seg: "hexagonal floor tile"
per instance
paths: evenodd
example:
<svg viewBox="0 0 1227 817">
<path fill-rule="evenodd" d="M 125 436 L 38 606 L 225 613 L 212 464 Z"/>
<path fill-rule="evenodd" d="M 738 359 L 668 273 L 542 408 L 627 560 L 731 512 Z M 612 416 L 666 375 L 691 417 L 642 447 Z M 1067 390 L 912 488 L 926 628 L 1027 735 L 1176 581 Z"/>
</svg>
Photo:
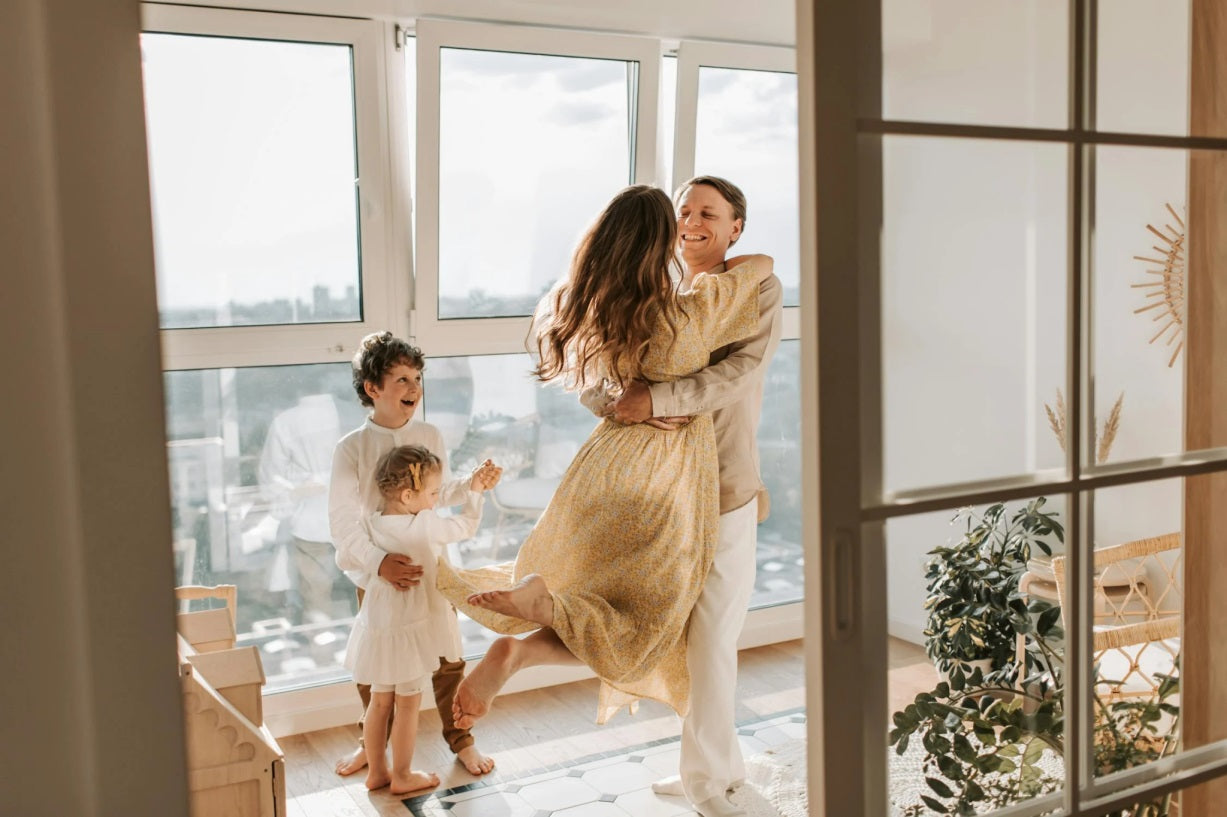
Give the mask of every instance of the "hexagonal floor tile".
<svg viewBox="0 0 1227 817">
<path fill-rule="evenodd" d="M 555 779 L 532 784 L 520 790 L 519 795 L 528 803 L 538 809 L 552 812 L 598 800 L 602 794 L 579 778 L 566 776 Z"/>
<path fill-rule="evenodd" d="M 684 798 L 657 795 L 648 788 L 631 792 L 618 797 L 614 802 L 635 817 L 688 817 L 696 814 Z"/>
<path fill-rule="evenodd" d="M 650 786 L 652 782 L 660 777 L 656 771 L 642 763 L 619 762 L 608 766 L 585 772 L 582 779 L 601 793 L 619 795 Z"/>
</svg>

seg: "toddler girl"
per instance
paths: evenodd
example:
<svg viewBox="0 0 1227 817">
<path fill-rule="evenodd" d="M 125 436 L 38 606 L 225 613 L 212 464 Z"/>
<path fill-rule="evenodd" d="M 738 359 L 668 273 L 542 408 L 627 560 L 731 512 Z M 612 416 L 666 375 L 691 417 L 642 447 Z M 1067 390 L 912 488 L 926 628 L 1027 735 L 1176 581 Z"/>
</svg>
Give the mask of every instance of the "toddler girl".
<svg viewBox="0 0 1227 817">
<path fill-rule="evenodd" d="M 421 584 L 407 591 L 399 590 L 380 577 L 371 578 L 347 645 L 345 664 L 357 682 L 371 684 L 371 699 L 362 725 L 368 763 L 367 788 L 375 789 L 390 785 L 393 794 L 405 794 L 439 785 L 438 775 L 411 770 L 422 690 L 439 664 L 439 657 L 459 658 L 458 620 L 449 602 L 435 589 L 436 567 L 443 545 L 471 537 L 479 527 L 482 493 L 498 481 L 490 469 L 478 469 L 470 481 L 468 495 L 459 515 L 443 518 L 434 512 L 442 484 L 441 459 L 422 446 L 408 445 L 391 449 L 376 465 L 375 480 L 384 502 L 382 511 L 371 515 L 365 522 L 373 543 L 387 552 L 407 555 L 424 568 Z M 392 743 L 392 765 L 389 772 L 385 748 Z M 389 737 L 389 715 L 394 711 Z"/>
</svg>

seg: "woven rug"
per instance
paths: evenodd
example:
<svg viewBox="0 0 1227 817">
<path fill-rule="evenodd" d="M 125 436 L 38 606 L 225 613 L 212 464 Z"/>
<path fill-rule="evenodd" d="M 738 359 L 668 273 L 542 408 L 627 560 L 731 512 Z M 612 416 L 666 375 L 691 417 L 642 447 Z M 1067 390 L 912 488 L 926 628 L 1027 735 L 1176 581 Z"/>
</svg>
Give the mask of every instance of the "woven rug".
<svg viewBox="0 0 1227 817">
<path fill-rule="evenodd" d="M 806 744 L 803 739 L 794 739 L 747 759 L 747 783 L 731 798 L 745 809 L 750 817 L 807 817 Z M 892 817 L 899 817 L 906 807 L 921 804 L 920 794 L 932 794 L 924 781 L 923 766 L 924 751 L 917 741 L 901 756 L 889 751 L 889 797 Z M 1063 773 L 1062 759 L 1047 750 L 1038 765 L 1045 773 L 1059 779 Z M 986 806 L 981 811 L 991 810 Z"/>
<path fill-rule="evenodd" d="M 746 759 L 747 781 L 732 797 L 733 801 L 745 808 L 749 817 L 808 817 L 806 774 L 806 741 L 799 739 L 794 739 Z"/>
</svg>

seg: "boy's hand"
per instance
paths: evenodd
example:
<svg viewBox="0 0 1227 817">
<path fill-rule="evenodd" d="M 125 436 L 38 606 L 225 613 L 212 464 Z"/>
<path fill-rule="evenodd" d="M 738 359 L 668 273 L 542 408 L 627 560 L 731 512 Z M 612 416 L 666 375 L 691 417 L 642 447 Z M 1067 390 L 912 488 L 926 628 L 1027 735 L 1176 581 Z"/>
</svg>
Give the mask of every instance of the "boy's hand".
<svg viewBox="0 0 1227 817">
<path fill-rule="evenodd" d="M 378 576 L 384 579 L 399 590 L 407 590 L 420 584 L 424 568 L 405 555 L 401 554 L 388 553 L 379 565 Z"/>
<path fill-rule="evenodd" d="M 501 478 L 503 469 L 495 464 L 488 458 L 483 464 L 474 470 L 470 482 L 470 490 L 480 492 L 488 491 L 497 485 Z"/>
</svg>

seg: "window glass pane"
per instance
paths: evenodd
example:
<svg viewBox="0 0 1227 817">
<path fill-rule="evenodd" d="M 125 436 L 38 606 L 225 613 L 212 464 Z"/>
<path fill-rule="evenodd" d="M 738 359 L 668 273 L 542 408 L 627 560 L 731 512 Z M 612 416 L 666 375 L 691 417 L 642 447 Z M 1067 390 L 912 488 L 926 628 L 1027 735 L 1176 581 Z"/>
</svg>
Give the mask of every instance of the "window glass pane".
<svg viewBox="0 0 1227 817">
<path fill-rule="evenodd" d="M 760 458 L 760 473 L 770 495 L 771 515 L 757 529 L 757 578 L 750 604 L 751 608 L 778 603 L 798 601 L 803 598 L 803 558 L 801 530 L 802 493 L 799 437 L 800 419 L 800 340 L 788 340 L 781 343 L 769 367 L 765 382 L 762 414 L 757 436 Z"/>
<path fill-rule="evenodd" d="M 1084 458 L 1090 464 L 1118 463 L 1227 446 L 1227 426 L 1221 420 L 1223 281 L 1221 260 L 1227 240 L 1221 180 L 1227 167 L 1227 153 L 1202 150 L 1100 146 L 1093 148 L 1095 175 L 1095 226 L 1093 241 L 1091 305 L 1093 310 L 1090 370 L 1094 398 L 1083 419 L 1084 428 L 1093 409 L 1095 449 Z"/>
<path fill-rule="evenodd" d="M 1208 484 L 1209 476 L 1186 480 L 1173 479 L 1112 488 L 1085 495 L 1085 505 L 1094 521 L 1092 631 L 1092 720 L 1097 776 L 1110 775 L 1175 754 L 1189 721 L 1182 717 L 1182 701 L 1187 701 L 1192 717 L 1204 716 L 1207 702 L 1217 708 L 1222 698 L 1205 685 L 1206 671 L 1215 665 L 1203 633 L 1194 634 L 1201 625 L 1192 623 L 1210 610 L 1201 605 L 1210 597 L 1203 579 L 1201 593 L 1186 594 L 1186 584 L 1199 574 L 1185 571 L 1185 532 L 1189 532 L 1189 565 L 1207 575 L 1211 557 L 1202 538 L 1193 536 L 1209 507 L 1184 500 Z M 1072 598 L 1072 577 L 1063 562 L 1053 560 L 1055 579 L 1066 601 Z M 1186 598 L 1202 600 L 1197 613 L 1188 609 L 1189 637 L 1182 641 L 1186 618 Z M 1137 813 L 1159 815 L 1175 814 L 1166 807 Z M 1182 679 L 1182 657 L 1195 672 Z M 1061 616 L 1068 625 L 1072 620 L 1067 603 Z"/>
<path fill-rule="evenodd" d="M 1062 554 L 1062 529 L 1067 523 L 1064 497 L 1053 497 L 1033 508 L 1025 501 L 891 519 L 885 526 L 885 562 L 887 585 L 887 719 L 882 729 L 891 815 L 981 814 L 1063 789 L 1065 782 L 1064 643 L 1057 598 L 1044 545 Z"/>
<path fill-rule="evenodd" d="M 660 184 L 665 191 L 673 191 L 675 183 L 673 170 L 677 90 L 677 57 L 666 55 L 661 59 L 661 73 L 659 134 L 658 166 L 661 167 Z"/>
<path fill-rule="evenodd" d="M 774 256 L 776 273 L 784 287 L 785 305 L 799 305 L 799 221 L 797 83 L 795 73 L 700 67 L 696 128 L 695 175 L 717 175 L 728 179 L 740 187 L 747 197 L 747 216 L 744 235 L 735 246 L 737 253 L 763 252 Z"/>
<path fill-rule="evenodd" d="M 528 315 L 551 284 L 566 272 L 572 250 L 582 230 L 615 192 L 631 180 L 631 118 L 637 64 L 610 60 L 444 48 L 440 50 L 439 197 L 439 316 L 445 318 Z"/>
<path fill-rule="evenodd" d="M 177 584 L 235 584 L 238 588 L 237 626 L 240 643 L 259 646 L 269 691 L 346 677 L 341 662 L 356 603 L 353 584 L 336 570 L 328 528 L 327 501 L 333 447 L 341 436 L 360 425 L 365 415 L 352 388 L 349 364 L 316 365 L 180 371 L 165 373 L 168 451 Z"/>
<path fill-rule="evenodd" d="M 149 33 L 141 35 L 160 318 L 163 328 L 356 321 L 361 319 L 353 82 L 350 47 L 344 46 Z"/>
<path fill-rule="evenodd" d="M 1114 0 L 1109 3 L 1097 4 L 1097 19 L 1095 127 L 1100 130 L 1180 135 L 1190 134 L 1189 108 L 1190 76 L 1190 3 L 1186 0 Z M 1223 136 L 1224 129 L 1203 129 L 1195 135 Z M 1217 69 L 1218 60 L 1210 62 Z"/>
<path fill-rule="evenodd" d="M 910 0 L 882 0 L 882 106 L 883 118 L 988 125 L 1065 128 L 1068 120 L 1068 0 L 947 0 L 917 3 Z"/>
<path fill-rule="evenodd" d="M 1066 148 L 1062 145 L 932 138 L 886 137 L 883 141 L 883 216 L 881 250 L 881 352 L 883 484 L 887 492 L 1029 473 L 1063 466 L 1060 450 L 1053 441 L 1042 403 L 1053 400 L 1066 375 Z"/>
</svg>

